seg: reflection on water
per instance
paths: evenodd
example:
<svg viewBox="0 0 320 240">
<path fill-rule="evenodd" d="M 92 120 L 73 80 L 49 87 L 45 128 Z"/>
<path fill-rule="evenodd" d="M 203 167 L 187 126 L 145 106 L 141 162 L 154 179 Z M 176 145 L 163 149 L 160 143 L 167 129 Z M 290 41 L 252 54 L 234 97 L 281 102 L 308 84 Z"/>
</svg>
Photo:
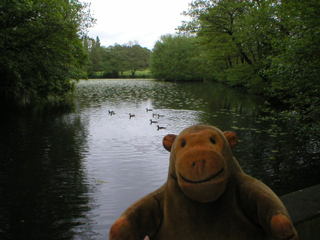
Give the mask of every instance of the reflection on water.
<svg viewBox="0 0 320 240">
<path fill-rule="evenodd" d="M 21 108 L 8 106 L 4 109 L 5 113 L 0 121 L 1 126 L 0 143 L 0 213 L 0 239 L 108 239 L 108 232 L 111 225 L 115 220 L 131 203 L 162 185 L 166 181 L 169 155 L 162 147 L 162 137 L 168 133 L 178 133 L 186 127 L 199 123 L 215 125 L 224 130 L 234 130 L 242 140 L 234 150 L 234 154 L 246 172 L 265 182 L 280 195 L 319 183 L 319 148 L 308 149 L 292 135 L 288 134 L 288 127 L 270 120 L 259 111 L 259 105 L 264 103 L 260 99 L 216 84 L 186 83 L 167 83 L 148 80 L 92 80 L 79 82 L 75 93 L 61 106 L 47 106 L 43 108 Z M 150 125 L 150 119 L 159 121 Z M 115 115 L 110 115 L 108 110 L 115 111 Z M 157 124 L 165 128 L 158 131 Z M 135 114 L 131 119 L 128 113 Z M 148 112 L 145 108 L 153 108 Z M 164 115 L 159 117 L 152 114 Z"/>
<path fill-rule="evenodd" d="M 86 174 L 83 165 L 83 158 L 87 134 L 81 122 L 80 116 L 69 112 L 61 112 L 62 107 L 47 109 L 41 112 L 34 112 L 29 109 L 9 107 L 1 119 L 0 150 L 1 157 L 0 176 L 0 239 L 71 239 L 78 226 L 84 224 L 81 219 L 91 220 L 85 216 L 90 209 L 90 197 L 88 193 L 92 187 L 87 184 Z M 85 234 L 90 235 L 90 228 Z"/>
</svg>

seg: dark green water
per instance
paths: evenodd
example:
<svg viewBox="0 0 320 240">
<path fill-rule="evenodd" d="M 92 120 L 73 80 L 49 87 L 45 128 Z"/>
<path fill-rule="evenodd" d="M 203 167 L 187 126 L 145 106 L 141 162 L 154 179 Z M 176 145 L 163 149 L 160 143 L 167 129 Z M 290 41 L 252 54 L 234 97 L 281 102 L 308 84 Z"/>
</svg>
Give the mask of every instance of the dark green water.
<svg viewBox="0 0 320 240">
<path fill-rule="evenodd" d="M 221 85 L 196 83 L 167 83 L 148 80 L 128 80 L 93 80 L 80 82 L 75 93 L 64 102 L 58 105 L 19 107 L 8 103 L 0 105 L 3 113 L 0 122 L 0 239 L 108 239 L 109 228 L 114 221 L 131 203 L 162 185 L 167 176 L 169 153 L 162 148 L 162 138 L 169 133 L 177 134 L 186 127 L 200 123 L 215 125 L 224 130 L 233 130 L 238 134 L 240 141 L 234 152 L 244 171 L 266 183 L 279 195 L 294 191 L 320 183 L 319 143 L 303 143 L 294 133 L 294 127 L 281 124 L 271 116 L 262 113 L 259 106 L 264 104 L 263 100 Z M 159 118 L 151 116 L 154 112 L 165 116 Z M 157 124 L 167 128 L 157 131 Z M 114 110 L 116 115 L 109 115 L 108 110 Z M 158 120 L 156 124 L 150 124 L 150 119 Z M 129 113 L 136 115 L 129 119 Z M 148 113 L 145 108 L 153 108 Z"/>
</svg>

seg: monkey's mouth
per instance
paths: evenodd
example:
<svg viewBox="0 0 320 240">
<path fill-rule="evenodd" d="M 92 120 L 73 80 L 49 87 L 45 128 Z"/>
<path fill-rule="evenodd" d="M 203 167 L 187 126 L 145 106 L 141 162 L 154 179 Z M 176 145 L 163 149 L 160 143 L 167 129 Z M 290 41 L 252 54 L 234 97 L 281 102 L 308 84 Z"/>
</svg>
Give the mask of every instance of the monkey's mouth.
<svg viewBox="0 0 320 240">
<path fill-rule="evenodd" d="M 197 181 L 195 181 L 189 180 L 182 176 L 182 175 L 179 171 L 179 175 L 183 181 L 184 180 L 186 182 L 194 184 L 199 184 L 203 183 L 208 182 L 220 175 L 224 170 L 224 168 L 222 168 L 219 172 L 203 180 Z"/>
</svg>

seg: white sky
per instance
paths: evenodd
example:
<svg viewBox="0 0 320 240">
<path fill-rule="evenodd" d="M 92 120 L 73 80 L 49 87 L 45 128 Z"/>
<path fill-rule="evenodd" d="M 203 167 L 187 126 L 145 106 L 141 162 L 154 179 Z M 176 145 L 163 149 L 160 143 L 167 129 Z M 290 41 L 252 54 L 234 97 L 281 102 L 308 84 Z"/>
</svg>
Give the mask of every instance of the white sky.
<svg viewBox="0 0 320 240">
<path fill-rule="evenodd" d="M 161 36 L 170 33 L 176 33 L 175 29 L 181 25 L 181 21 L 187 18 L 181 15 L 181 13 L 188 10 L 189 4 L 193 0 L 83 0 L 81 1 L 91 3 L 91 12 L 93 16 L 97 21 L 96 25 L 92 28 L 89 29 L 88 35 L 94 39 L 98 36 L 102 45 L 107 47 L 116 43 L 120 44 L 124 44 L 130 41 L 137 41 L 143 47 L 148 47 L 151 51 L 155 43 Z"/>
</svg>

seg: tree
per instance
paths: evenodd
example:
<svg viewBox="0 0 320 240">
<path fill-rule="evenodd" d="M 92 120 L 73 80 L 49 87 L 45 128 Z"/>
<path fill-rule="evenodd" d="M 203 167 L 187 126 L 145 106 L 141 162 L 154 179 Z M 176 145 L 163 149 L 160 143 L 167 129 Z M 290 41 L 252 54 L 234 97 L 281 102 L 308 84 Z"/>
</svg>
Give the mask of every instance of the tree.
<svg viewBox="0 0 320 240">
<path fill-rule="evenodd" d="M 196 40 L 193 36 L 171 35 L 165 35 L 161 36 L 160 40 L 156 42 L 151 55 L 151 71 L 153 75 L 156 79 L 160 79 L 170 81 L 203 80 L 202 74 L 200 70 L 201 68 L 198 55 L 200 54 L 197 50 Z"/>
<path fill-rule="evenodd" d="M 0 73 L 1 79 L 0 88 L 1 96 L 10 96 L 26 94 L 38 98 L 45 98 L 50 95 L 55 96 L 60 96 L 71 90 L 73 86 L 71 79 L 78 79 L 83 76 L 82 68 L 85 64 L 86 57 L 80 37 L 84 32 L 87 27 L 94 23 L 94 19 L 92 18 L 88 9 L 88 5 L 81 3 L 77 0 L 72 1 L 62 0 L 18 0 L 16 1 L 1 1 L 0 10 L 0 53 L 2 57 L 0 59 Z"/>
<path fill-rule="evenodd" d="M 312 128 L 314 135 L 320 136 L 319 127 L 320 105 L 320 74 L 319 47 L 320 43 L 319 16 L 320 2 L 316 0 L 304 0 L 300 1 L 290 0 L 281 1 L 277 0 L 254 1 L 232 0 L 196 0 L 191 3 L 189 11 L 184 13 L 192 18 L 190 22 L 186 22 L 180 27 L 181 31 L 197 35 L 197 41 L 201 44 L 200 57 L 204 71 L 212 79 L 221 81 L 230 85 L 238 85 L 243 86 L 254 93 L 264 94 L 272 102 L 281 102 L 290 105 L 290 110 L 281 113 L 286 119 L 306 124 L 300 129 Z"/>
<path fill-rule="evenodd" d="M 89 76 L 95 77 L 97 71 L 102 71 L 104 77 L 118 77 L 119 73 L 126 71 L 131 71 L 131 77 L 134 78 L 137 70 L 143 70 L 149 67 L 150 50 L 146 48 L 142 48 L 136 41 L 135 43 L 131 42 L 127 44 L 122 45 L 116 44 L 113 46 L 105 47 L 100 45 L 99 37 L 97 37 L 96 41 L 92 39 L 89 40 L 92 42 L 91 47 L 87 48 L 89 59 L 88 68 Z M 86 47 L 89 43 L 84 42 Z"/>
<path fill-rule="evenodd" d="M 226 81 L 233 85 L 248 85 L 248 79 L 253 78 L 260 78 L 259 83 L 265 78 L 260 72 L 263 64 L 257 61 L 255 50 L 258 49 L 255 45 L 259 41 L 253 42 L 251 39 L 257 35 L 247 35 L 253 32 L 252 28 L 256 28 L 250 23 L 248 23 L 248 17 L 258 8 L 259 1 L 220 0 L 213 0 L 209 1 L 199 0 L 195 0 L 191 5 L 190 11 L 183 13 L 193 18 L 190 22 L 186 22 L 180 27 L 180 31 L 187 31 L 196 33 L 198 40 L 203 45 L 207 46 L 205 54 L 211 63 L 210 69 L 204 72 L 213 72 L 211 78 L 220 81 Z"/>
<path fill-rule="evenodd" d="M 87 49 L 89 57 L 88 68 L 90 74 L 95 73 L 100 71 L 100 72 L 105 70 L 105 66 L 106 50 L 105 48 L 101 46 L 100 40 L 98 36 L 97 35 L 96 40 L 92 39 L 89 38 L 91 43 L 91 47 Z"/>
<path fill-rule="evenodd" d="M 123 46 L 123 53 L 125 69 L 131 71 L 131 77 L 134 78 L 137 70 L 143 70 L 147 68 L 148 68 L 149 64 L 150 52 L 151 51 L 146 48 L 142 48 L 137 42 L 133 43 L 129 42 L 128 44 Z"/>
<path fill-rule="evenodd" d="M 320 48 L 320 21 L 319 16 L 320 2 L 316 0 L 305 1 L 284 1 L 279 10 L 279 18 L 284 26 L 287 30 L 288 34 L 281 36 L 273 41 L 274 50 L 278 53 L 272 59 L 270 68 L 265 71 L 270 80 L 267 90 L 270 96 L 280 100 L 285 103 L 289 104 L 294 111 L 287 114 L 299 122 L 308 123 L 309 131 L 314 135 L 320 137 L 319 125 L 320 107 Z M 310 126 L 314 128 L 310 131 Z M 301 128 L 303 132 L 306 128 Z"/>
</svg>

